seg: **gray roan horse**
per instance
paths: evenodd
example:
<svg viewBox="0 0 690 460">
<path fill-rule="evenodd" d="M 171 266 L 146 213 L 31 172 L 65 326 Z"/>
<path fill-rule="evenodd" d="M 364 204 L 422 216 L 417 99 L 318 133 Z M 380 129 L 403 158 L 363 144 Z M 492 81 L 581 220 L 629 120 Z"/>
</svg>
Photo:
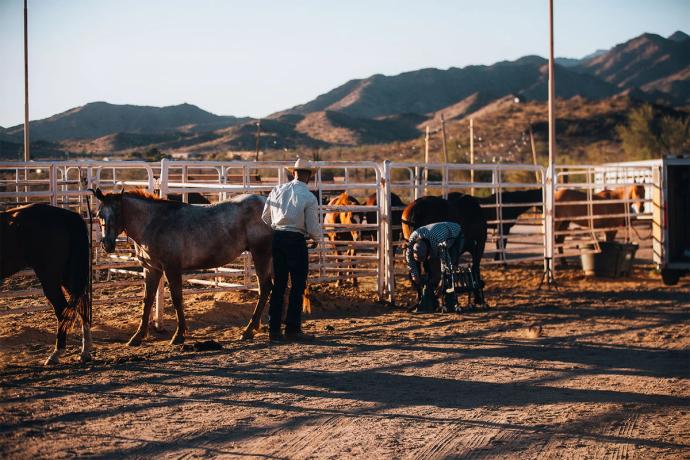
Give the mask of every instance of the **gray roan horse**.
<svg viewBox="0 0 690 460">
<path fill-rule="evenodd" d="M 252 255 L 259 284 L 259 298 L 251 320 L 242 334 L 242 338 L 251 338 L 255 329 L 259 327 L 260 318 L 272 287 L 272 230 L 260 219 L 266 198 L 256 195 L 242 195 L 225 202 L 203 207 L 161 199 L 142 190 L 104 194 L 98 189 L 92 192 L 101 201 L 98 212 L 102 233 L 102 246 L 108 254 L 114 251 L 117 236 L 123 232 L 135 243 L 136 255 L 144 269 L 145 289 L 143 310 L 139 328 L 127 344 L 135 347 L 147 336 L 150 313 L 160 279 L 164 273 L 168 282 L 177 318 L 177 329 L 171 340 L 171 344 L 183 344 L 186 328 L 182 295 L 182 273 L 186 270 L 214 268 L 227 264 L 241 255 L 247 249 Z"/>
</svg>

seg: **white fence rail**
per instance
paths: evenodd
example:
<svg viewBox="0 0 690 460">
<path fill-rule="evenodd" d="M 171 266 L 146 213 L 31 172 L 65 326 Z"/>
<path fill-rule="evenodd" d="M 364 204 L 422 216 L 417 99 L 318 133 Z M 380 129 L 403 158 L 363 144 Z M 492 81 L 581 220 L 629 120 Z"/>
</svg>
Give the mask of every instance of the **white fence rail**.
<svg viewBox="0 0 690 460">
<path fill-rule="evenodd" d="M 308 185 L 321 202 L 320 220 L 328 237 L 310 252 L 310 282 L 336 282 L 356 277 L 373 278 L 380 298 L 391 298 L 395 293 L 395 275 L 403 272 L 399 216 L 405 205 L 424 195 L 446 196 L 453 192 L 471 193 L 479 198 L 490 225 L 484 264 L 504 264 L 542 260 L 549 241 L 544 237 L 545 169 L 539 166 L 514 164 L 421 164 L 382 162 L 316 162 L 315 180 Z M 107 191 L 138 187 L 186 202 L 218 202 L 243 193 L 268 194 L 273 187 L 288 181 L 287 162 L 199 161 L 162 161 L 158 163 L 125 161 L 107 162 L 102 161 L 0 162 L 0 210 L 32 202 L 44 202 L 74 210 L 87 218 L 88 188 L 97 186 Z M 621 238 L 632 240 L 652 226 L 649 222 L 653 164 L 636 164 L 559 166 L 556 171 L 555 190 L 573 189 L 585 192 L 588 226 L 573 226 L 556 234 L 566 238 L 563 256 L 579 255 L 578 245 L 597 243 L 600 229 L 591 224 L 598 219 L 622 217 L 626 224 L 616 229 Z M 103 285 L 140 283 L 140 271 L 133 257 L 132 247 L 125 238 L 119 241 L 115 255 L 103 254 L 99 247 L 94 223 L 95 293 Z M 186 274 L 187 287 L 205 290 L 254 289 L 255 283 L 250 255 L 245 256 L 223 267 Z M 593 213 L 594 205 L 603 203 L 595 195 L 605 189 L 634 185 L 645 183 L 645 212 L 639 216 L 630 214 L 629 207 L 635 200 L 625 198 L 606 201 L 624 206 L 622 213 L 600 216 Z M 327 213 L 348 212 L 360 217 L 349 222 L 323 223 Z M 329 201 L 343 192 L 358 199 L 359 204 L 329 205 Z M 2 289 L 0 298 L 36 294 L 36 289 L 21 291 Z M 392 202 L 395 193 L 403 204 Z M 365 204 L 370 195 L 376 204 Z"/>
</svg>

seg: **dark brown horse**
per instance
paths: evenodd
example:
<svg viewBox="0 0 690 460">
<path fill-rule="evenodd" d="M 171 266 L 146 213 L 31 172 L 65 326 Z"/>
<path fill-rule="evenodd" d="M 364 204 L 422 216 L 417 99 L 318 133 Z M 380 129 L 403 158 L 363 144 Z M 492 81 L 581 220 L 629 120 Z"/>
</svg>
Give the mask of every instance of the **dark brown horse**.
<svg viewBox="0 0 690 460">
<path fill-rule="evenodd" d="M 354 229 L 347 231 L 337 228 L 341 225 L 352 226 L 360 225 L 363 221 L 363 217 L 361 213 L 351 211 L 350 210 L 328 212 L 324 217 L 324 225 L 327 229 L 327 235 L 330 241 L 335 243 L 336 262 L 338 266 L 345 265 L 345 275 L 351 274 L 352 286 L 358 286 L 358 280 L 351 266 L 352 260 L 349 256 L 356 256 L 356 249 L 352 247 L 344 251 L 340 250 L 342 246 L 337 244 L 337 242 L 350 241 L 361 241 L 361 231 Z M 328 206 L 356 206 L 360 205 L 359 201 L 345 191 L 328 202 Z M 337 288 L 342 285 L 341 272 L 339 269 L 336 284 Z"/>
<path fill-rule="evenodd" d="M 91 306 L 87 289 L 89 278 L 90 254 L 88 232 L 83 219 L 72 211 L 43 204 L 33 204 L 0 212 L 0 280 L 26 268 L 32 268 L 40 282 L 46 297 L 52 305 L 58 322 L 55 348 L 44 364 L 55 364 L 59 362 L 60 355 L 65 351 L 67 330 L 78 314 L 82 324 L 83 343 L 80 358 L 82 362 L 89 361 L 91 357 L 92 345 L 90 329 L 91 323 Z"/>
<path fill-rule="evenodd" d="M 145 280 L 145 289 L 143 311 L 139 327 L 127 345 L 139 345 L 148 332 L 148 320 L 159 282 L 164 273 L 168 282 L 177 318 L 177 329 L 171 340 L 171 344 L 184 343 L 186 327 L 182 295 L 182 272 L 188 270 L 215 268 L 226 264 L 237 258 L 246 250 L 251 253 L 259 282 L 259 297 L 252 319 L 242 334 L 242 338 L 251 338 L 258 324 L 272 286 L 272 231 L 261 219 L 265 198 L 255 195 L 243 195 L 228 201 L 209 206 L 196 206 L 162 199 L 142 191 L 106 194 L 97 189 L 93 193 L 101 201 L 98 213 L 102 231 L 102 244 L 106 252 L 114 252 L 117 235 L 124 232 L 134 242 L 137 256 L 143 268 Z"/>
<path fill-rule="evenodd" d="M 398 228 L 402 225 L 402 208 L 391 212 L 390 224 L 393 228 L 392 233 L 393 241 L 397 241 L 401 239 L 402 233 L 402 228 Z M 365 212 L 366 224 L 378 224 L 378 213 L 374 211 Z M 404 207 L 405 204 L 396 193 L 391 193 L 391 207 Z M 374 240 L 376 239 L 376 230 L 367 230 L 362 232 L 363 239 Z M 367 199 L 365 203 L 366 206 L 377 206 L 377 193 L 372 193 Z"/>
<path fill-rule="evenodd" d="M 515 224 L 519 216 L 534 207 L 541 209 L 543 198 L 543 193 L 541 189 L 528 189 L 530 190 L 508 191 L 504 191 L 500 193 L 499 199 L 501 204 L 506 206 L 500 206 L 501 233 L 502 238 L 496 241 L 496 247 L 497 251 L 506 250 L 508 239 L 508 235 L 511 229 Z M 499 208 L 496 207 L 497 201 L 497 194 L 489 195 L 491 196 L 478 198 L 479 202 L 487 206 L 482 208 L 483 213 L 487 221 L 489 228 L 499 229 Z M 500 260 L 501 256 L 499 252 L 495 253 L 494 260 Z"/>
<path fill-rule="evenodd" d="M 413 231 L 418 228 L 432 223 L 447 221 L 455 222 L 461 225 L 464 238 L 464 245 L 460 253 L 469 252 L 472 258 L 471 270 L 476 280 L 481 280 L 480 263 L 484 252 L 487 236 L 487 223 L 478 200 L 472 196 L 457 192 L 449 193 L 447 200 L 437 196 L 427 196 L 419 198 L 405 208 L 402 215 L 402 229 L 404 237 L 408 239 Z M 485 305 L 482 289 L 478 287 L 473 293 L 475 304 Z"/>
</svg>

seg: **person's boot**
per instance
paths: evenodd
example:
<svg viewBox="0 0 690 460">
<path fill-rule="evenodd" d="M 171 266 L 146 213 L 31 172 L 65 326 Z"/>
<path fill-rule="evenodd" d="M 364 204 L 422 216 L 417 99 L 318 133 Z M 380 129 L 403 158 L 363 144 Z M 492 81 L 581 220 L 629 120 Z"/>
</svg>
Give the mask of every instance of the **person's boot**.
<svg viewBox="0 0 690 460">
<path fill-rule="evenodd" d="M 415 313 L 431 313 L 435 311 L 437 307 L 437 303 L 436 300 L 431 293 L 431 290 L 425 287 L 422 292 L 422 296 L 414 312 Z"/>
<path fill-rule="evenodd" d="M 285 336 L 286 341 L 298 342 L 312 342 L 316 339 L 315 336 L 301 331 L 286 331 Z"/>
<path fill-rule="evenodd" d="M 281 344 L 288 343 L 286 336 L 279 332 L 277 333 L 269 333 L 269 343 L 272 344 Z"/>
</svg>

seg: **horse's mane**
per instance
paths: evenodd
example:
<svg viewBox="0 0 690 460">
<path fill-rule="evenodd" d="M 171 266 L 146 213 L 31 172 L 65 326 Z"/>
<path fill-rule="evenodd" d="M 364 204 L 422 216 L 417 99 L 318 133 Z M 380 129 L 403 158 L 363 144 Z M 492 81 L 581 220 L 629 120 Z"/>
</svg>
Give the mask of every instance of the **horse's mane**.
<svg viewBox="0 0 690 460">
<path fill-rule="evenodd" d="M 125 196 L 143 199 L 149 201 L 170 204 L 174 204 L 178 206 L 187 206 L 187 203 L 171 200 L 165 199 L 160 197 L 153 193 L 152 193 L 145 189 L 137 188 L 138 189 L 127 190 L 121 193 L 113 193 L 105 194 L 106 198 L 114 198 L 120 196 Z"/>
<path fill-rule="evenodd" d="M 159 201 L 167 201 L 152 193 L 145 189 L 139 188 L 138 189 L 130 190 L 124 192 L 125 195 L 154 200 Z"/>
</svg>

